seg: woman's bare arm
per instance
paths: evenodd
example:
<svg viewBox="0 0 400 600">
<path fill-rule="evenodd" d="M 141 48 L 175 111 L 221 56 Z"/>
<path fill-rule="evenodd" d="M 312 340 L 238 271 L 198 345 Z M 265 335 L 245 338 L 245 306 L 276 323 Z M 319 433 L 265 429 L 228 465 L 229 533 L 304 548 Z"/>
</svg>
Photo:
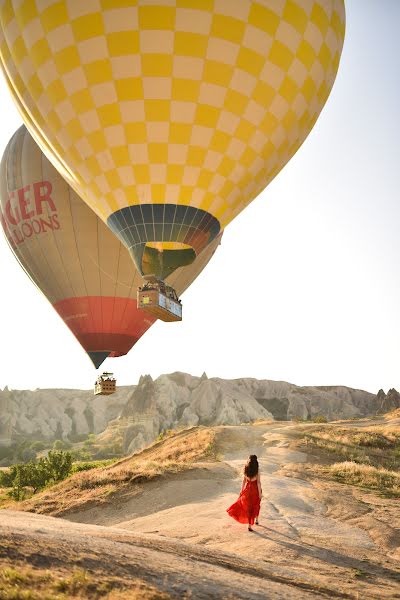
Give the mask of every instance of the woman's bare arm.
<svg viewBox="0 0 400 600">
<path fill-rule="evenodd" d="M 243 479 L 241 490 L 242 493 L 245 487 L 246 481 L 246 476 L 244 476 Z"/>
<path fill-rule="evenodd" d="M 257 478 L 257 483 L 259 495 L 260 499 L 262 496 L 262 490 L 260 477 L 260 473 L 258 471 Z"/>
</svg>

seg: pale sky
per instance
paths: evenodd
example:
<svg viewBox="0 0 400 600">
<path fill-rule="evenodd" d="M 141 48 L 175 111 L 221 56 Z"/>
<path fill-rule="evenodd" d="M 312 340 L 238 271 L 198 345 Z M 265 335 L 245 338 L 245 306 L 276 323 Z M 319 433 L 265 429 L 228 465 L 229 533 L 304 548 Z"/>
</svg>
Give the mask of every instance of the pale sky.
<svg viewBox="0 0 400 600">
<path fill-rule="evenodd" d="M 400 219 L 398 154 L 400 141 L 400 38 L 398 34 L 400 4 L 398 0 L 346 0 L 347 26 L 345 43 L 336 83 L 318 122 L 300 150 L 262 194 L 228 226 L 217 254 L 183 297 L 183 323 L 156 323 L 125 357 L 105 360 L 101 369 L 114 371 L 120 385 L 136 384 L 140 374 L 158 375 L 175 371 L 226 378 L 250 377 L 287 381 L 301 385 L 345 385 L 374 392 L 395 386 L 400 391 L 400 239 L 398 226 Z M 43 296 L 28 279 L 0 235 L 1 292 L 0 299 L 0 390 L 6 385 L 15 389 L 59 387 L 91 388 L 97 373 L 75 338 Z M 1 78 L 0 83 L 0 153 L 22 122 Z"/>
</svg>

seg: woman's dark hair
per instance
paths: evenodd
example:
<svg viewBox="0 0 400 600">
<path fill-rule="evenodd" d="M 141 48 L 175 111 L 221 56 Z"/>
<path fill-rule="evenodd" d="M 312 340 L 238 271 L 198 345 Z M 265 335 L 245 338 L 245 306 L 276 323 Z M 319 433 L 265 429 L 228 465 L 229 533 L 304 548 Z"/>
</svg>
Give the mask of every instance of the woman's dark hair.
<svg viewBox="0 0 400 600">
<path fill-rule="evenodd" d="M 244 468 L 244 475 L 247 477 L 251 479 L 255 477 L 258 474 L 259 468 L 257 457 L 256 455 L 250 455 L 248 460 Z"/>
</svg>

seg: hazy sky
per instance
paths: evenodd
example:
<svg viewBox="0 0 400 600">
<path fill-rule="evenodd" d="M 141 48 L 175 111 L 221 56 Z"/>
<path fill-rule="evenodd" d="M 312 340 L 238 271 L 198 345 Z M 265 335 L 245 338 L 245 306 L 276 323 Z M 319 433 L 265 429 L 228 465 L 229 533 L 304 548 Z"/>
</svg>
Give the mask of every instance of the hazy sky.
<svg viewBox="0 0 400 600">
<path fill-rule="evenodd" d="M 221 247 L 198 280 L 183 296 L 183 323 L 156 323 L 125 357 L 105 360 L 103 368 L 114 371 L 120 384 L 135 384 L 141 374 L 150 373 L 153 377 L 176 370 L 225 378 L 251 377 L 289 381 L 301 385 L 346 385 L 376 392 L 379 388 L 400 387 L 400 236 L 399 169 L 400 107 L 400 2 L 396 0 L 346 0 L 347 25 L 346 38 L 337 80 L 324 110 L 308 139 L 275 180 L 226 230 Z M 90 388 L 97 373 L 70 331 L 22 271 L 0 235 L 1 294 L 0 299 L 0 388 L 73 387 Z M 8 95 L 4 82 L 0 80 L 0 152 L 22 122 Z"/>
</svg>

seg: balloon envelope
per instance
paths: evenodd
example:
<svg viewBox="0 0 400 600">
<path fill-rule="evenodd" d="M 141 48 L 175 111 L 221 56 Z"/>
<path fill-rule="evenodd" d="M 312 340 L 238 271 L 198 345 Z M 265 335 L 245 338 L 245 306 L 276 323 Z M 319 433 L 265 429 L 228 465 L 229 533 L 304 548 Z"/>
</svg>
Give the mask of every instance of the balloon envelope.
<svg viewBox="0 0 400 600">
<path fill-rule="evenodd" d="M 337 71 L 344 38 L 345 21 L 344 0 L 216 0 L 194 1 L 135 0 L 124 2 L 82 2 L 63 0 L 56 2 L 8 0 L 1 8 L 0 53 L 5 73 L 21 114 L 38 143 L 79 194 L 121 239 L 131 253 L 141 273 L 154 273 L 163 277 L 180 265 L 189 265 L 207 244 L 265 187 L 295 153 L 312 128 L 330 93 Z"/>
<path fill-rule="evenodd" d="M 44 294 L 90 356 L 96 367 L 109 355 L 116 356 L 124 355 L 156 320 L 138 308 L 136 303 L 137 287 L 144 282 L 133 265 L 127 250 L 96 215 L 69 186 L 44 155 L 23 125 L 12 137 L 4 153 L 0 168 L 0 217 L 3 228 L 14 254 L 31 279 Z M 179 269 L 171 277 L 171 284 L 182 292 L 190 285 L 207 264 L 219 242 L 217 239 L 187 270 Z"/>
</svg>

